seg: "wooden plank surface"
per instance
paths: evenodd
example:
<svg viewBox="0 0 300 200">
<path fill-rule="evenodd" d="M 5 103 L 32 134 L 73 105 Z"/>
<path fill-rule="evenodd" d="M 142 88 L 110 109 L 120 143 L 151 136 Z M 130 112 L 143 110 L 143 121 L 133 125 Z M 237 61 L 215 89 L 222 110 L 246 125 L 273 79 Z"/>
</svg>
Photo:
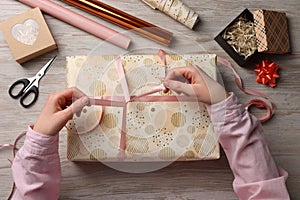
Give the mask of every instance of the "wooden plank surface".
<svg viewBox="0 0 300 200">
<path fill-rule="evenodd" d="M 299 65 L 300 61 L 300 5 L 298 0 L 281 1 L 277 0 L 247 0 L 231 1 L 221 0 L 183 1 L 200 14 L 201 22 L 194 32 L 165 15 L 148 7 L 140 1 L 132 0 L 126 0 L 112 1 L 104 0 L 102 1 L 166 29 L 174 31 L 175 36 L 188 38 L 188 41 L 196 41 L 209 51 L 230 60 L 243 79 L 246 87 L 253 88 L 264 92 L 274 99 L 277 105 L 276 113 L 273 119 L 264 125 L 265 134 L 272 154 L 276 162 L 289 172 L 287 185 L 292 199 L 300 199 L 300 159 L 299 155 L 300 127 L 299 119 L 300 101 L 299 91 L 300 75 Z M 223 152 L 220 160 L 192 162 L 175 162 L 164 168 L 154 172 L 137 174 L 121 172 L 112 169 L 101 163 L 74 163 L 67 160 L 66 155 L 66 130 L 62 130 L 60 134 L 60 150 L 62 171 L 61 194 L 61 199 L 237 199 L 232 189 L 233 177 Z M 13 142 L 20 132 L 26 130 L 27 126 L 34 123 L 47 98 L 48 94 L 65 88 L 65 57 L 72 55 L 85 55 L 90 53 L 101 40 L 91 35 L 62 22 L 48 15 L 44 15 L 58 45 L 58 50 L 39 57 L 22 65 L 16 64 L 1 31 L 0 34 L 0 111 L 1 115 L 0 128 L 0 144 Z M 288 18 L 292 48 L 292 53 L 288 55 L 264 56 L 270 58 L 280 65 L 280 80 L 278 86 L 273 89 L 256 83 L 254 74 L 251 68 L 242 68 L 235 64 L 232 60 L 213 39 L 225 26 L 241 12 L 244 8 L 248 8 L 252 11 L 259 9 L 268 9 L 286 12 Z M 11 99 L 7 92 L 11 83 L 20 77 L 29 77 L 36 73 L 43 64 L 54 55 L 58 55 L 58 59 L 42 80 L 40 86 L 40 95 L 37 103 L 30 109 L 23 109 L 17 101 Z M 6 199 L 9 193 L 12 179 L 9 160 L 12 156 L 10 150 L 0 150 L 0 199 Z M 29 10 L 27 6 L 13 0 L 1 0 L 0 21 Z M 238 90 L 234 83 L 232 75 L 228 69 L 220 67 L 226 88 L 236 93 L 242 102 L 252 99 Z M 56 0 L 55 2 L 119 31 L 125 30 Z M 106 53 L 103 49 L 101 53 Z"/>
</svg>

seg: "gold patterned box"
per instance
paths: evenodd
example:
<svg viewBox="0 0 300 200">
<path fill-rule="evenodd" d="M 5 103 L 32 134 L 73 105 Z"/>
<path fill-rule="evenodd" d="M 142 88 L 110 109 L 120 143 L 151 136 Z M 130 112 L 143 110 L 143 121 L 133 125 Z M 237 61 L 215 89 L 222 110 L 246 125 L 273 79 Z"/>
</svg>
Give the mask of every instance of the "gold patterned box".
<svg viewBox="0 0 300 200">
<path fill-rule="evenodd" d="M 69 121 L 67 125 L 68 134 L 67 157 L 73 161 L 121 161 L 131 162 L 142 161 L 161 161 L 218 159 L 220 155 L 218 141 L 204 103 L 192 101 L 179 101 L 167 102 L 150 100 L 143 102 L 128 102 L 125 108 L 114 106 L 93 106 L 84 108 L 80 116 Z M 200 66 L 212 79 L 217 79 L 216 70 L 216 54 L 188 54 L 186 55 L 166 55 L 164 65 L 160 56 L 156 55 L 122 55 L 119 59 L 124 71 L 130 96 L 138 95 L 160 84 L 162 79 L 169 70 L 180 66 L 195 65 Z M 118 63 L 115 56 L 75 56 L 67 57 L 67 87 L 75 86 L 90 96 L 99 96 L 122 97 L 124 93 L 118 73 Z M 122 135 L 122 126 L 125 122 L 126 126 L 125 131 L 126 147 L 122 158 L 120 158 L 120 143 Z M 155 97 L 164 96 L 175 96 L 172 92 L 166 94 L 161 92 L 151 95 Z"/>
</svg>

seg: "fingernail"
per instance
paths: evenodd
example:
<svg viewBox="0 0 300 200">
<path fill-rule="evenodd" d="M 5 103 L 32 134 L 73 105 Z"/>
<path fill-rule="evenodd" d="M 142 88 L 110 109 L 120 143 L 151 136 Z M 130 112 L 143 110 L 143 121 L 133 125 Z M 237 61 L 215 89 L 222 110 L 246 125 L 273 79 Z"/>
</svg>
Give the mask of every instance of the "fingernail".
<svg viewBox="0 0 300 200">
<path fill-rule="evenodd" d="M 84 96 L 86 97 L 82 97 L 81 101 L 83 105 L 89 105 L 89 101 L 90 102 L 88 97 Z"/>
</svg>

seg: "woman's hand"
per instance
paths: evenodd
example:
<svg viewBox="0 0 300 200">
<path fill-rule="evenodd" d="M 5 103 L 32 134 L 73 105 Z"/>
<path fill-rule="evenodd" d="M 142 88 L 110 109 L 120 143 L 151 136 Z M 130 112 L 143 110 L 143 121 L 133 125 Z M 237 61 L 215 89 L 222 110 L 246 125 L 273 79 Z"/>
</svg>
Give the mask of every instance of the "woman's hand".
<svg viewBox="0 0 300 200">
<path fill-rule="evenodd" d="M 50 94 L 47 101 L 36 122 L 34 126 L 33 130 L 42 134 L 51 136 L 55 135 L 64 127 L 68 120 L 72 119 L 74 113 L 79 113 L 83 108 L 85 106 L 89 105 L 89 98 L 83 93 L 79 90 L 75 88 L 69 88 L 62 91 Z"/>
<path fill-rule="evenodd" d="M 210 77 L 202 70 L 198 67 L 194 66 L 190 66 L 186 67 L 179 67 L 172 70 L 168 73 L 164 81 L 164 85 L 167 89 L 163 92 L 168 92 L 169 88 L 170 89 L 180 94 L 182 93 L 188 96 L 197 96 L 198 100 L 206 104 L 213 104 L 222 101 L 228 97 L 228 93 L 226 91 L 224 87 Z"/>
</svg>

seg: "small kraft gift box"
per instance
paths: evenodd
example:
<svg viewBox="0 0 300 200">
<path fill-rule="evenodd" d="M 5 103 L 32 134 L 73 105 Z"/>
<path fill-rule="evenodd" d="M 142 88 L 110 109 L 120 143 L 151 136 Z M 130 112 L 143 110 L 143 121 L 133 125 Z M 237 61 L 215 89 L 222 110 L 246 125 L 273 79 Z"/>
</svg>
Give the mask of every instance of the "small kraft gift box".
<svg viewBox="0 0 300 200">
<path fill-rule="evenodd" d="M 15 59 L 20 64 L 43 54 L 51 51 L 57 48 L 56 44 L 47 25 L 41 12 L 39 8 L 35 8 L 26 12 L 8 19 L 0 23 L 0 27 L 3 32 L 8 44 Z"/>
<path fill-rule="evenodd" d="M 290 52 L 290 44 L 288 28 L 288 23 L 287 18 L 285 13 L 281 12 L 260 9 L 255 11 L 252 13 L 247 9 L 246 9 L 239 15 L 215 37 L 215 41 L 241 66 L 246 66 L 249 61 L 256 55 L 259 53 L 284 54 Z"/>
<path fill-rule="evenodd" d="M 111 162 L 120 161 L 131 162 L 172 161 L 179 160 L 186 161 L 191 160 L 218 159 L 220 155 L 218 140 L 204 104 L 196 100 L 186 101 L 184 95 L 177 95 L 170 91 L 166 94 L 162 91 L 148 96 L 138 101 L 130 101 L 121 106 L 113 102 L 123 97 L 127 87 L 129 96 L 136 96 L 162 83 L 162 79 L 168 71 L 179 66 L 196 65 L 200 67 L 210 76 L 216 80 L 216 54 L 194 54 L 176 55 L 166 54 L 163 59 L 158 55 L 144 54 L 142 55 L 105 56 L 77 56 L 67 57 L 67 87 L 75 86 L 89 96 L 105 98 L 109 96 L 112 101 L 111 105 L 97 105 L 84 108 L 79 117 L 75 115 L 67 124 L 68 136 L 67 141 L 67 156 L 70 161 L 98 161 Z M 125 77 L 120 76 L 120 70 L 124 72 Z M 127 86 L 121 84 L 126 82 Z"/>
</svg>

